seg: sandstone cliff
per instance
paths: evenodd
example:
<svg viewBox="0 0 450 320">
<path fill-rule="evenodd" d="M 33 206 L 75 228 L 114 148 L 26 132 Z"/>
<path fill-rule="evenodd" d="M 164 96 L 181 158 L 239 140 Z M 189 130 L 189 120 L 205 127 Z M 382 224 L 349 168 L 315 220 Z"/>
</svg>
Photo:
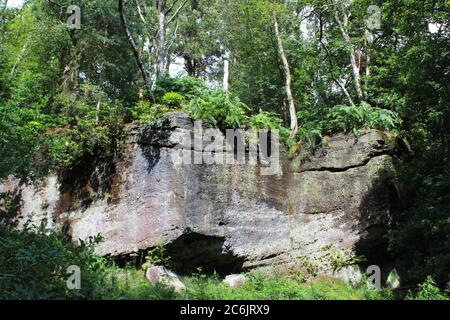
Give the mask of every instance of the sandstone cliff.
<svg viewBox="0 0 450 320">
<path fill-rule="evenodd" d="M 105 239 L 98 249 L 103 255 L 124 256 L 161 244 L 165 246 L 178 272 L 190 272 L 199 266 L 224 273 L 260 266 L 270 266 L 280 264 L 309 266 L 325 272 L 338 262 L 357 262 L 355 256 L 365 255 L 369 259 L 376 259 L 377 252 L 383 249 L 383 233 L 390 220 L 390 214 L 396 193 L 392 177 L 393 167 L 389 135 L 379 131 L 369 131 L 359 136 L 343 135 L 328 138 L 325 144 L 313 154 L 304 154 L 291 161 L 282 150 L 281 155 L 281 175 L 262 176 L 260 166 L 242 165 L 189 165 L 173 163 L 172 154 L 181 134 L 194 130 L 192 120 L 182 113 L 173 113 L 168 120 L 155 125 L 135 125 L 128 128 L 128 137 L 120 156 L 110 162 L 86 161 L 71 172 L 49 177 L 37 184 L 21 185 L 13 179 L 0 184 L 0 192 L 15 192 L 21 196 L 21 226 L 28 221 L 35 224 L 45 223 L 47 227 L 61 229 L 74 239 L 83 239 L 101 233 Z"/>
</svg>

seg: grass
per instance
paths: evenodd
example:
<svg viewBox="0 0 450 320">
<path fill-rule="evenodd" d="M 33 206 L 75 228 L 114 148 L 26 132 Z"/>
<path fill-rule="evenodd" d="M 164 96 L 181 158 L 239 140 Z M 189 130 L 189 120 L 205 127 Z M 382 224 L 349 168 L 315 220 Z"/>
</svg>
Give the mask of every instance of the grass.
<svg viewBox="0 0 450 320">
<path fill-rule="evenodd" d="M 144 271 L 129 265 L 121 268 L 112 260 L 95 255 L 94 248 L 101 240 L 100 235 L 77 245 L 67 240 L 63 235 L 55 233 L 47 234 L 44 229 L 16 231 L 0 228 L 0 299 L 37 300 L 48 299 L 55 300 L 67 299 L 146 300 L 352 300 L 374 300 L 395 298 L 392 291 L 386 290 L 377 291 L 368 289 L 365 285 L 353 286 L 332 278 L 318 277 L 308 281 L 302 273 L 294 269 L 283 273 L 265 274 L 254 271 L 247 274 L 247 282 L 241 287 L 233 289 L 224 284 L 217 275 L 205 275 L 200 272 L 182 279 L 187 289 L 179 293 L 160 284 L 151 285 L 144 276 Z M 444 292 L 438 287 L 430 276 L 413 291 L 407 293 L 406 299 L 436 300 L 449 299 L 450 283 Z M 75 264 L 81 269 L 81 290 L 68 290 L 66 267 Z M 149 257 L 156 261 L 160 253 L 154 252 Z"/>
<path fill-rule="evenodd" d="M 142 271 L 128 270 L 114 272 L 103 295 L 103 299 L 112 299 L 165 300 L 369 300 L 392 299 L 392 294 L 388 291 L 377 291 L 369 290 L 365 286 L 353 287 L 339 280 L 323 277 L 307 282 L 300 282 L 279 276 L 272 276 L 259 273 L 248 273 L 248 280 L 241 288 L 232 289 L 226 285 L 215 275 L 209 276 L 198 274 L 183 279 L 187 289 L 180 293 L 176 293 L 172 290 L 161 285 L 150 285 L 144 277 Z"/>
</svg>

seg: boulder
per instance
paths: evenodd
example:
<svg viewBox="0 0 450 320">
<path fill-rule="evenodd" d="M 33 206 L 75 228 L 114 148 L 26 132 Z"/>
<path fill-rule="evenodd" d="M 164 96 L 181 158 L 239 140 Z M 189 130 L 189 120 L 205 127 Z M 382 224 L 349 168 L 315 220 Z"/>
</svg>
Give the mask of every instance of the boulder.
<svg viewBox="0 0 450 320">
<path fill-rule="evenodd" d="M 364 277 L 360 267 L 357 265 L 352 265 L 348 266 L 345 266 L 337 269 L 332 272 L 331 276 L 335 278 L 345 282 L 353 285 L 357 285 L 361 283 L 363 281 Z"/>
<path fill-rule="evenodd" d="M 185 291 L 186 287 L 176 274 L 168 270 L 164 267 L 160 266 L 150 266 L 146 271 L 145 275 L 147 279 L 150 283 L 154 285 L 158 284 L 162 284 L 167 287 L 174 289 L 175 292 L 180 292 Z"/>
<path fill-rule="evenodd" d="M 239 274 L 236 274 L 232 275 L 226 276 L 226 278 L 222 281 L 231 288 L 237 288 L 243 285 L 244 285 L 247 280 L 246 276 Z"/>
</svg>

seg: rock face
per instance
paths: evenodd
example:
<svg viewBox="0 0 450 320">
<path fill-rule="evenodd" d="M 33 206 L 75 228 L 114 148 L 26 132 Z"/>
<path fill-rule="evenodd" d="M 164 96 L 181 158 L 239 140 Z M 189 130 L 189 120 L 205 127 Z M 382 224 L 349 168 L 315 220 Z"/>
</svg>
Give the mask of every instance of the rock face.
<svg viewBox="0 0 450 320">
<path fill-rule="evenodd" d="M 200 266 L 207 270 L 228 274 L 248 268 L 287 264 L 312 264 L 320 270 L 330 269 L 337 258 L 344 260 L 360 255 L 370 256 L 382 247 L 381 236 L 389 220 L 395 189 L 392 179 L 393 166 L 389 136 L 380 131 L 368 131 L 357 138 L 352 135 L 342 135 L 328 138 L 323 147 L 310 156 L 306 153 L 291 161 L 282 150 L 280 156 L 281 174 L 269 176 L 261 174 L 261 165 L 181 164 L 173 160 L 177 145 L 183 143 L 195 152 L 201 152 L 203 147 L 192 146 L 182 138 L 193 133 L 193 121 L 184 113 L 173 113 L 165 120 L 153 125 L 131 126 L 121 157 L 107 163 L 89 161 L 58 178 L 53 176 L 35 185 L 20 185 L 12 179 L 0 185 L 0 192 L 16 192 L 22 196 L 21 222 L 44 223 L 51 228 L 61 228 L 75 240 L 101 233 L 105 239 L 98 249 L 100 254 L 120 256 L 164 244 L 177 272 L 191 272 Z"/>
</svg>

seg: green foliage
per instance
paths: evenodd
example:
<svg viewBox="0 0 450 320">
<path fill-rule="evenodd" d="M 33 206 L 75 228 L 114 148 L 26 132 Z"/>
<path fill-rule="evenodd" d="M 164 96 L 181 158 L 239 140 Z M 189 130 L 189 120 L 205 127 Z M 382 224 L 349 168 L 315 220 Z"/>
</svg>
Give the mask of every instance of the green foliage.
<svg viewBox="0 0 450 320">
<path fill-rule="evenodd" d="M 276 113 L 266 112 L 263 111 L 259 113 L 250 117 L 248 121 L 250 128 L 255 129 L 280 129 L 282 126 L 282 120 Z"/>
<path fill-rule="evenodd" d="M 153 122 L 171 109 L 185 108 L 195 119 L 201 119 L 223 128 L 278 129 L 291 154 L 296 156 L 302 148 L 316 149 L 324 136 L 340 132 L 355 132 L 371 128 L 395 131 L 411 145 L 412 154 L 397 163 L 402 198 L 395 213 L 389 236 L 389 249 L 400 269 L 402 278 L 414 284 L 431 275 L 441 287 L 447 281 L 450 263 L 448 254 L 450 229 L 449 216 L 450 201 L 449 168 L 450 133 L 448 27 L 449 14 L 447 1 L 379 1 L 383 24 L 372 42 L 366 40 L 364 20 L 371 0 L 352 1 L 344 8 L 351 17 L 348 27 L 352 45 L 358 54 L 364 97 L 357 97 L 349 60 L 349 52 L 334 16 L 333 6 L 325 6 L 322 0 L 276 2 L 264 0 L 194 1 L 176 16 L 177 33 L 168 28 L 166 50 L 169 57 L 184 57 L 187 74 L 195 77 L 159 77 L 154 84 L 155 104 L 143 100 L 146 94 L 134 56 L 119 20 L 117 9 L 105 0 L 78 0 L 83 12 L 83 29 L 68 33 L 59 7 L 48 1 L 28 0 L 23 9 L 3 9 L 0 23 L 0 179 L 11 174 L 21 178 L 36 178 L 46 173 L 76 166 L 85 157 L 107 157 L 115 154 L 121 142 L 123 124 L 133 120 Z M 272 21 L 274 14 L 278 17 L 287 58 L 292 75 L 292 89 L 298 113 L 299 129 L 295 137 L 289 136 L 285 91 L 285 77 L 281 67 Z M 147 19 L 143 19 L 129 6 L 127 16 L 131 32 L 140 49 L 146 48 L 146 42 L 155 33 L 156 10 L 141 10 Z M 230 61 L 230 91 L 210 90 L 206 84 L 219 84 L 224 73 L 220 66 L 225 57 Z M 306 10 L 312 21 L 322 20 L 322 31 L 313 24 L 308 37 L 298 30 L 298 19 Z M 154 66 L 154 50 L 143 49 L 140 57 L 145 66 Z M 434 33 L 429 30 L 430 21 L 441 28 Z M 58 4 L 65 8 L 71 4 L 69 0 L 59 0 Z M 351 100 L 357 105 L 347 107 Z"/>
<path fill-rule="evenodd" d="M 184 100 L 184 96 L 179 93 L 175 92 L 169 92 L 165 94 L 162 99 L 162 103 L 172 108 L 173 109 L 178 109 L 181 107 Z"/>
<path fill-rule="evenodd" d="M 146 256 L 145 258 L 146 262 L 152 265 L 169 267 L 170 262 L 171 258 L 167 255 L 166 251 L 166 247 L 162 244 L 157 244 L 156 246 L 148 251 Z"/>
<path fill-rule="evenodd" d="M 222 90 L 213 90 L 211 91 L 205 91 L 200 95 L 192 99 L 187 108 L 192 117 L 197 120 L 204 120 L 223 129 L 230 128 L 239 128 L 245 125 L 247 120 L 246 113 L 248 107 L 237 98 Z"/>
<path fill-rule="evenodd" d="M 22 203 L 20 195 L 13 192 L 5 192 L 0 194 L 0 234 L 5 230 L 7 230 L 13 227 L 16 227 L 17 223 L 17 213 L 20 209 Z"/>
<path fill-rule="evenodd" d="M 7 299 L 78 299 L 97 298 L 96 289 L 101 282 L 98 270 L 105 266 L 105 260 L 92 254 L 94 245 L 99 242 L 100 238 L 92 238 L 87 242 L 81 242 L 79 246 L 75 246 L 67 242 L 61 235 L 53 233 L 48 234 L 42 227 L 36 230 L 27 229 L 21 232 L 3 231 L 0 241 L 0 263 L 1 267 L 0 282 L 0 299 Z M 68 278 L 66 271 L 70 265 L 78 265 L 82 271 L 81 276 L 82 286 L 81 290 L 67 290 L 66 282 Z"/>
<path fill-rule="evenodd" d="M 428 277 L 423 283 L 419 284 L 418 289 L 414 292 L 409 292 L 405 300 L 449 300 L 450 298 L 448 295 L 441 291 L 434 281 L 432 277 Z"/>
<path fill-rule="evenodd" d="M 67 240 L 63 235 L 45 230 L 42 226 L 38 229 L 28 229 L 19 232 L 8 229 L 1 229 L 0 248 L 0 299 L 120 299 L 168 300 L 175 299 L 204 300 L 353 300 L 393 299 L 389 291 L 370 290 L 364 285 L 353 287 L 340 281 L 329 278 L 317 278 L 305 283 L 305 278 L 300 274 L 288 278 L 280 275 L 271 275 L 255 272 L 247 274 L 248 281 L 241 287 L 233 289 L 224 284 L 217 275 L 207 276 L 199 271 L 190 277 L 185 277 L 183 281 L 187 287 L 186 291 L 179 293 L 160 284 L 152 285 L 145 279 L 143 271 L 127 266 L 120 268 L 107 259 L 95 255 L 94 248 L 101 240 L 100 236 L 81 241 L 76 245 Z M 415 292 L 408 295 L 407 299 L 449 299 L 439 289 L 430 277 Z M 67 268 L 75 264 L 81 268 L 81 290 L 68 290 L 66 282 L 69 276 L 66 272 Z M 148 254 L 148 260 L 159 264 L 167 262 L 165 253 L 160 245 Z"/>
<path fill-rule="evenodd" d="M 399 125 L 399 117 L 393 111 L 377 108 L 373 108 L 366 103 L 362 103 L 357 106 L 345 106 L 339 105 L 330 109 L 325 119 L 324 125 L 324 129 L 329 132 L 343 131 L 344 132 L 354 132 L 361 129 L 372 129 L 393 130 Z"/>
<path fill-rule="evenodd" d="M 159 78 L 155 84 L 154 95 L 159 102 L 163 102 L 162 100 L 167 93 L 177 93 L 189 99 L 200 94 L 207 89 L 206 85 L 199 79 L 192 77 L 179 77 L 173 78 L 168 76 L 164 76 Z"/>
<path fill-rule="evenodd" d="M 405 280 L 412 283 L 417 283 L 430 275 L 441 287 L 448 281 L 450 261 L 448 250 L 450 246 L 450 221 L 448 211 L 450 204 L 450 171 L 447 161 L 443 157 L 443 150 L 441 144 L 428 145 L 429 150 L 412 161 L 401 163 L 397 162 L 398 174 L 402 199 L 406 205 L 394 215 L 394 222 L 389 234 L 389 249 L 398 259 L 398 264 Z"/>
<path fill-rule="evenodd" d="M 0 178 L 12 174 L 21 177 L 31 176 L 38 173 L 34 165 L 35 156 L 40 148 L 48 119 L 47 117 L 40 112 L 38 106 L 34 106 L 27 108 L 20 107 L 12 103 L 0 104 L 0 151 L 2 155 L 0 158 Z"/>
<path fill-rule="evenodd" d="M 259 273 L 249 273 L 248 280 L 243 286 L 235 289 L 231 289 L 226 285 L 215 275 L 208 277 L 202 274 L 198 274 L 185 280 L 188 290 L 184 297 L 185 299 L 204 300 L 346 300 L 385 299 L 384 293 L 370 290 L 364 287 L 355 288 L 340 281 L 326 278 L 320 278 L 306 283 L 288 279 L 280 276 L 272 276 Z"/>
<path fill-rule="evenodd" d="M 351 253 L 350 256 L 345 256 L 345 253 L 340 251 L 335 251 L 330 254 L 331 261 L 331 265 L 334 270 L 339 270 L 346 266 L 357 265 L 361 264 L 361 263 L 366 261 L 366 258 L 362 256 L 358 256 L 354 253 Z"/>
<path fill-rule="evenodd" d="M 139 100 L 131 111 L 133 119 L 137 120 L 143 123 L 153 123 L 158 119 L 164 116 L 164 115 L 171 110 L 165 105 L 161 105 L 157 104 L 152 106 L 148 101 Z"/>
<path fill-rule="evenodd" d="M 331 108 L 307 110 L 299 111 L 297 114 L 299 126 L 295 141 L 291 141 L 289 145 L 291 148 L 291 155 L 298 154 L 298 148 L 304 145 L 309 149 L 313 150 L 320 146 L 323 136 L 327 134 L 333 134 L 342 132 L 358 134 L 360 130 L 366 129 L 395 130 L 401 123 L 397 114 L 389 110 L 374 108 L 366 103 L 362 103 L 357 106 L 338 105 Z"/>
</svg>

